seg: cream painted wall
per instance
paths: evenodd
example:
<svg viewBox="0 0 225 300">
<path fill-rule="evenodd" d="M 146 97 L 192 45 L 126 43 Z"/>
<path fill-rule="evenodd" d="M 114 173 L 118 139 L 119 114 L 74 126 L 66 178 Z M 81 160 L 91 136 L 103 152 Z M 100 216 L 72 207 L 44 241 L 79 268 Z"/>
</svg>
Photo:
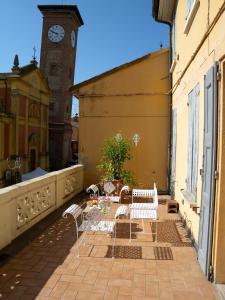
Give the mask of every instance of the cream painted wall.
<svg viewBox="0 0 225 300">
<path fill-rule="evenodd" d="M 186 189 L 187 165 L 188 117 L 188 108 L 187 103 L 189 94 L 196 84 L 200 83 L 199 108 L 199 148 L 198 171 L 198 178 L 196 204 L 199 208 L 201 204 L 201 198 L 202 180 L 199 174 L 202 167 L 203 155 L 204 112 L 204 76 L 214 63 L 219 61 L 225 54 L 225 13 L 223 12 L 211 31 L 201 44 L 202 39 L 218 12 L 224 1 L 204 0 L 200 0 L 200 4 L 188 34 L 184 34 L 183 30 L 185 23 L 185 10 L 186 0 L 179 0 L 177 8 L 176 17 L 176 47 L 178 58 L 175 68 L 172 75 L 174 88 L 172 97 L 173 99 L 173 108 L 177 108 L 177 140 L 175 197 L 180 205 L 180 211 L 188 226 L 192 232 L 196 244 L 198 244 L 199 226 L 199 215 L 193 211 L 189 202 L 182 196 L 181 189 Z M 216 208 L 215 214 L 214 229 L 213 263 L 216 282 L 221 282 L 225 283 L 225 266 L 224 262 L 225 244 L 224 234 L 225 226 L 224 185 L 225 187 L 224 167 L 225 163 L 224 150 L 224 140 L 225 134 L 224 127 L 224 94 L 221 90 L 225 87 L 220 85 L 219 96 L 220 94 L 219 119 L 219 129 L 218 133 L 220 143 L 218 143 L 218 167 L 220 171 L 219 181 L 217 181 Z M 187 70 L 183 74 L 185 67 Z M 196 55 L 192 55 L 196 52 Z"/>
<path fill-rule="evenodd" d="M 81 161 L 85 166 L 84 177 L 85 186 L 100 181 L 99 174 L 96 170 L 96 166 L 100 160 L 100 150 L 104 139 L 114 136 L 117 132 L 121 131 L 127 138 L 131 138 L 137 132 L 140 136 L 141 140 L 136 148 L 133 149 L 133 160 L 126 165 L 133 171 L 137 180 L 139 186 L 151 187 L 155 180 L 159 189 L 166 192 L 167 188 L 168 158 L 169 132 L 169 98 L 167 94 L 169 89 L 168 80 L 168 50 L 162 50 L 152 54 L 144 59 L 106 75 L 92 82 L 87 82 L 84 86 L 79 88 L 79 107 L 80 111 L 79 124 L 79 154 Z M 102 96 L 93 96 L 97 94 Z"/>
</svg>

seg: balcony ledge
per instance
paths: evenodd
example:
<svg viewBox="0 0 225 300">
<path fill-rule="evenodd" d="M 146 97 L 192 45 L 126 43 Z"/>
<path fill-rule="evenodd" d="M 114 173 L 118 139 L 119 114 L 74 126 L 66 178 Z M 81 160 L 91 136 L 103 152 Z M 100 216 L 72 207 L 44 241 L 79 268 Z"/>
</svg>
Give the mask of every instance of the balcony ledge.
<svg viewBox="0 0 225 300">
<path fill-rule="evenodd" d="M 200 208 L 196 200 L 196 196 L 195 196 L 189 192 L 183 189 L 180 190 L 180 191 L 182 199 L 182 203 L 186 202 L 186 204 L 188 204 L 191 209 L 198 215 L 200 215 Z"/>
</svg>

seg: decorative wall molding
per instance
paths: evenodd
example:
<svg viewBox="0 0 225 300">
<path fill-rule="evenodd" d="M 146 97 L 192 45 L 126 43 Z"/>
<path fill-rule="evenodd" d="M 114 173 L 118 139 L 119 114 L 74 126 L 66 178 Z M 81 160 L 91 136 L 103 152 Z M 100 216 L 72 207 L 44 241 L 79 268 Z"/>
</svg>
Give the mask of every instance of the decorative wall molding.
<svg viewBox="0 0 225 300">
<path fill-rule="evenodd" d="M 41 188 L 28 193 L 23 196 L 18 198 L 17 201 L 17 228 L 19 228 L 25 224 L 29 222 L 36 217 L 49 208 L 55 204 L 54 201 L 54 197 L 51 196 L 54 195 L 53 186 L 52 188 L 50 184 L 45 186 Z"/>
<path fill-rule="evenodd" d="M 73 174 L 75 175 L 71 175 L 66 177 L 64 183 L 65 181 L 64 190 L 64 197 L 66 197 L 73 192 L 76 188 L 78 182 L 78 178 L 79 174 Z"/>
</svg>

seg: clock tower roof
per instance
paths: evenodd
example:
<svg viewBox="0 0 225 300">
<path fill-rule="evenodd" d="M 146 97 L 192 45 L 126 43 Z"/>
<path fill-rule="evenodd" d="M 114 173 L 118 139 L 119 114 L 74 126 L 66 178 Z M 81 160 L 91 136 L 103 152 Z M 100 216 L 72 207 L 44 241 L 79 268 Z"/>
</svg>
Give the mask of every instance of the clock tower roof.
<svg viewBox="0 0 225 300">
<path fill-rule="evenodd" d="M 56 11 L 60 13 L 61 12 L 65 13 L 66 12 L 70 13 L 71 15 L 77 19 L 78 19 L 79 25 L 80 26 L 82 26 L 84 24 L 82 18 L 78 9 L 76 5 L 38 5 L 39 10 L 41 11 L 43 15 L 47 13 L 51 13 L 51 11 L 55 13 Z"/>
</svg>

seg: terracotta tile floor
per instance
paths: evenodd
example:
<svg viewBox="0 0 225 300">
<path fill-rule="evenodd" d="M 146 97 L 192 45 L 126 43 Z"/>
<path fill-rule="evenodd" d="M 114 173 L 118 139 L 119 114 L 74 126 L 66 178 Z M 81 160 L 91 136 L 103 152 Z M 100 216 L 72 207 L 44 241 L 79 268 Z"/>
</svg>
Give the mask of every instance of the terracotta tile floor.
<svg viewBox="0 0 225 300">
<path fill-rule="evenodd" d="M 141 234 L 141 223 L 135 221 L 134 226 L 135 233 L 129 243 L 129 225 L 126 219 L 119 220 L 116 244 L 116 257 L 112 260 L 110 253 L 111 237 L 101 233 L 88 234 L 85 239 L 85 243 L 81 248 L 81 256 L 77 258 L 75 231 L 72 218 L 65 219 L 59 218 L 7 262 L 0 269 L 0 299 L 46 299 L 86 299 L 90 300 L 99 299 L 128 299 L 137 300 L 142 299 L 157 300 L 182 300 L 217 299 L 212 285 L 207 281 L 203 275 L 196 258 L 196 253 L 185 233 L 177 214 L 167 214 L 166 205 L 161 203 L 159 210 L 160 214 L 160 220 L 158 224 L 158 237 L 157 242 L 153 241 L 152 234 Z M 145 229 L 151 231 L 151 225 L 145 221 Z M 113 216 L 117 206 L 115 204 L 111 212 Z"/>
</svg>

